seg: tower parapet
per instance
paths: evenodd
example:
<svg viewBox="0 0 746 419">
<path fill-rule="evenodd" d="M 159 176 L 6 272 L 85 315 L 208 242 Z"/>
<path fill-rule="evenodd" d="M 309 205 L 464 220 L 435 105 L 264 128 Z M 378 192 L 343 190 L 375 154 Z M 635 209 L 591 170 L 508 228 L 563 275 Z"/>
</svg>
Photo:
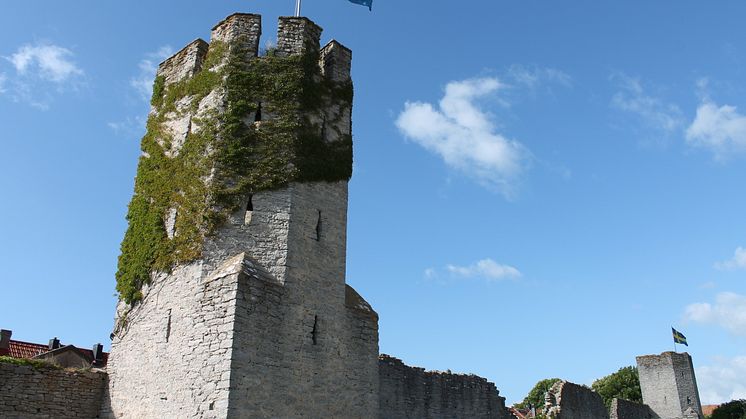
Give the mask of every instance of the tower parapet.
<svg viewBox="0 0 746 419">
<path fill-rule="evenodd" d="M 165 85 L 169 85 L 191 77 L 201 71 L 204 60 L 208 52 L 209 44 L 201 39 L 197 39 L 161 63 L 157 72 L 157 76 L 162 77 Z"/>
<path fill-rule="evenodd" d="M 277 47 L 278 55 L 284 56 L 299 55 L 307 53 L 315 53 L 319 51 L 322 28 L 317 25 L 312 21 L 304 17 L 280 17 L 278 26 Z"/>
<path fill-rule="evenodd" d="M 249 59 L 258 56 L 260 39 L 262 32 L 261 15 L 242 13 L 236 13 L 229 16 L 212 28 L 211 37 L 211 42 L 217 41 L 231 44 L 237 42 L 241 42 L 241 47 L 245 48 Z"/>
<path fill-rule="evenodd" d="M 339 83 L 348 82 L 350 79 L 350 75 L 352 55 L 352 51 L 335 40 L 333 40 L 320 50 L 320 63 L 322 74 L 330 80 Z"/>
</svg>

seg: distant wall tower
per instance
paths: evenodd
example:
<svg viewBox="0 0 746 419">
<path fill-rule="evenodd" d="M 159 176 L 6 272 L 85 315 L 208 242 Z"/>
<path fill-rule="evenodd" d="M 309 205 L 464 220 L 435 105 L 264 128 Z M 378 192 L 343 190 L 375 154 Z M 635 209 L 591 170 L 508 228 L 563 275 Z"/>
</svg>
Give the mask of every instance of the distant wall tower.
<svg viewBox="0 0 746 419">
<path fill-rule="evenodd" d="M 154 88 L 152 107 L 128 218 L 130 225 L 123 242 L 117 277 L 120 296 L 109 364 L 108 400 L 101 417 L 224 418 L 378 417 L 378 317 L 369 304 L 345 283 L 348 180 L 352 170 L 352 83 L 350 79 L 351 50 L 334 41 L 320 49 L 321 28 L 306 18 L 286 17 L 279 19 L 277 47 L 260 54 L 261 17 L 253 14 L 233 14 L 213 28 L 210 43 L 198 39 L 160 65 Z"/>
<path fill-rule="evenodd" d="M 643 402 L 649 406 L 661 419 L 675 419 L 687 417 L 693 412 L 702 417 L 702 409 L 695 375 L 692 360 L 688 353 L 665 352 L 659 355 L 653 355 L 641 356 L 636 358 L 642 392 Z"/>
</svg>

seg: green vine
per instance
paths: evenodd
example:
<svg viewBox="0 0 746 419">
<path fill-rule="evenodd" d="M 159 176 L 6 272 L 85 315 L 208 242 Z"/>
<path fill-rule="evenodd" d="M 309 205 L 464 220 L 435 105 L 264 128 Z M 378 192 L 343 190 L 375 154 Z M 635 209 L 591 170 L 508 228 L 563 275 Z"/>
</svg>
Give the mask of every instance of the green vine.
<svg viewBox="0 0 746 419">
<path fill-rule="evenodd" d="M 337 129 L 338 120 L 327 120 L 327 110 L 334 104 L 344 108 L 352 105 L 352 83 L 333 83 L 320 75 L 317 53 L 285 57 L 271 54 L 246 60 L 248 53 L 240 39 L 230 45 L 213 41 L 200 73 L 167 86 L 163 77 L 157 77 L 154 84 L 152 103 L 154 110 L 147 123 L 147 132 L 142 141 L 143 155 L 140 159 L 134 193 L 127 217 L 129 226 L 122 243 L 117 274 L 117 289 L 121 299 L 130 304 L 140 301 L 142 286 L 149 283 L 152 271 L 168 271 L 175 265 L 201 258 L 204 240 L 220 226 L 231 212 L 237 210 L 247 195 L 258 191 L 282 188 L 292 181 L 336 181 L 349 179 L 352 171 L 352 138 L 337 131 L 341 140 L 331 142 L 324 139 L 324 129 Z M 192 114 L 192 125 L 200 128 L 190 132 L 175 157 L 174 140 L 164 126 L 165 121 Z M 211 110 L 196 117 L 200 102 L 216 89 L 224 98 L 225 111 Z M 167 236 L 165 224 L 168 212 L 177 210 L 173 239 Z M 256 124 L 246 118 L 260 110 L 265 118 Z"/>
</svg>

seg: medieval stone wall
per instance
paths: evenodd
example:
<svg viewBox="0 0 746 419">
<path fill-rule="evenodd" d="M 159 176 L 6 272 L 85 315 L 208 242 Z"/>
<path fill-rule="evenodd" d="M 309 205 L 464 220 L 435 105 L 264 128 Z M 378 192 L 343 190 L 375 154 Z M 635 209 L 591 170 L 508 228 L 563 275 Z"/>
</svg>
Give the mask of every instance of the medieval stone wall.
<svg viewBox="0 0 746 419">
<path fill-rule="evenodd" d="M 633 402 L 621 399 L 615 398 L 612 402 L 609 413 L 610 419 L 658 419 L 658 416 L 647 405 Z"/>
<path fill-rule="evenodd" d="M 254 212 L 263 211 L 262 203 L 290 201 L 289 211 L 276 208 L 269 212 L 288 218 L 287 267 L 285 278 L 278 279 L 261 274 L 262 269 L 240 275 L 234 336 L 229 417 L 240 417 L 250 411 L 259 417 L 338 417 L 375 418 L 377 411 L 377 366 L 374 362 L 377 356 L 377 316 L 362 298 L 355 307 L 348 307 L 344 279 L 347 182 L 321 183 L 293 183 L 286 189 L 255 194 Z M 244 231 L 250 236 L 252 228 L 250 224 Z M 253 254 L 251 248 L 245 248 L 245 255 Z M 235 243 L 252 243 L 246 239 Z"/>
<path fill-rule="evenodd" d="M 420 368 L 406 366 L 401 360 L 382 354 L 379 361 L 380 399 L 380 418 L 394 419 L 409 418 L 510 418 L 511 416 L 505 407 L 505 399 L 500 396 L 494 384 L 479 376 L 426 371 Z"/>
<path fill-rule="evenodd" d="M 109 375 L 109 386 L 102 413 L 102 417 L 197 417 L 212 418 L 225 417 L 218 411 L 227 409 L 230 380 L 230 354 L 237 285 L 231 276 L 203 276 L 203 262 L 199 262 L 176 268 L 170 275 L 162 274 L 157 276 L 151 286 L 145 288 L 143 301 L 130 311 L 121 303 L 119 309 L 120 328 L 115 334 L 107 368 Z"/>
<path fill-rule="evenodd" d="M 0 417 L 7 419 L 96 418 L 100 407 L 107 374 L 101 372 L 40 368 L 4 363 L 0 363 Z"/>
<path fill-rule="evenodd" d="M 554 384 L 547 393 L 547 417 L 555 419 L 609 419 L 609 413 L 606 408 L 600 395 L 587 387 L 565 381 L 561 381 Z"/>
</svg>

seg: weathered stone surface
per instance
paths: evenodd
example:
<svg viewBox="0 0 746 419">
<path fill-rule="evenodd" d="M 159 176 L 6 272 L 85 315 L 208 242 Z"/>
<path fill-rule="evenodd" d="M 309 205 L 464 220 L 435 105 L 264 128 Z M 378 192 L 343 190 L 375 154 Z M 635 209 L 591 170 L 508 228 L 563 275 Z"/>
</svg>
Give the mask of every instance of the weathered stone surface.
<svg viewBox="0 0 746 419">
<path fill-rule="evenodd" d="M 203 40 L 197 39 L 169 58 L 159 65 L 157 75 L 163 77 L 166 85 L 174 83 L 186 78 L 191 77 L 201 69 L 208 50 L 208 44 Z"/>
<path fill-rule="evenodd" d="M 0 417 L 8 419 L 59 418 L 96 418 L 101 404 L 102 394 L 105 386 L 106 374 L 102 372 L 96 371 L 49 369 L 39 369 L 29 366 L 0 363 Z"/>
<path fill-rule="evenodd" d="M 692 360 L 688 353 L 665 352 L 659 355 L 650 355 L 637 357 L 637 363 L 643 400 L 655 413 L 663 419 L 678 419 L 683 417 L 686 410 L 691 408 L 696 414 L 702 416 L 702 410 Z"/>
<path fill-rule="evenodd" d="M 277 45 L 277 50 L 278 54 L 286 56 L 293 55 L 298 55 L 311 50 L 319 51 L 320 43 L 320 37 L 322 29 L 312 21 L 304 17 L 282 17 L 279 21 Z"/>
<path fill-rule="evenodd" d="M 565 381 L 561 381 L 554 384 L 547 393 L 545 410 L 549 418 L 558 419 L 609 419 L 609 413 L 606 408 L 600 395 L 599 395 L 589 388 Z"/>
<path fill-rule="evenodd" d="M 382 354 L 379 359 L 380 401 L 380 418 L 394 419 L 407 418 L 511 418 L 505 406 L 505 399 L 500 396 L 494 384 L 479 376 L 427 371 L 421 368 L 407 366 L 401 360 Z"/>
<path fill-rule="evenodd" d="M 291 183 L 285 187 L 244 196 L 245 204 L 204 241 L 202 257 L 193 263 L 176 267 L 171 273 L 158 273 L 143 291 L 143 299 L 133 307 L 119 304 L 118 323 L 109 363 L 110 381 L 103 417 L 161 417 L 198 418 L 279 417 L 285 418 L 326 417 L 378 418 L 378 317 L 369 304 L 345 283 L 347 207 L 347 181 Z M 277 47 L 289 56 L 317 48 L 321 29 L 307 19 L 281 18 Z M 237 14 L 230 16 L 213 29 L 212 39 L 233 45 L 242 41 L 255 54 L 262 25 L 257 15 Z M 351 135 L 351 104 L 333 104 L 323 111 L 330 135 Z M 327 77 L 349 78 L 349 50 L 336 43 L 335 50 L 328 53 Z M 189 109 L 168 118 L 166 127 L 175 138 L 185 137 L 191 127 Z M 196 116 L 214 109 L 220 117 L 224 93 L 216 89 L 201 102 Z M 172 226 L 172 211 L 163 215 L 169 237 L 179 236 Z M 190 60 L 171 60 L 190 66 Z M 271 112 L 265 112 L 263 120 L 271 119 Z M 185 73 L 169 67 L 172 74 Z M 348 67 L 336 71 L 336 64 Z M 268 102 L 284 98 L 266 98 Z"/>
<path fill-rule="evenodd" d="M 658 416 L 647 405 L 633 402 L 621 399 L 615 398 L 612 402 L 609 413 L 610 419 L 658 419 Z"/>
</svg>

